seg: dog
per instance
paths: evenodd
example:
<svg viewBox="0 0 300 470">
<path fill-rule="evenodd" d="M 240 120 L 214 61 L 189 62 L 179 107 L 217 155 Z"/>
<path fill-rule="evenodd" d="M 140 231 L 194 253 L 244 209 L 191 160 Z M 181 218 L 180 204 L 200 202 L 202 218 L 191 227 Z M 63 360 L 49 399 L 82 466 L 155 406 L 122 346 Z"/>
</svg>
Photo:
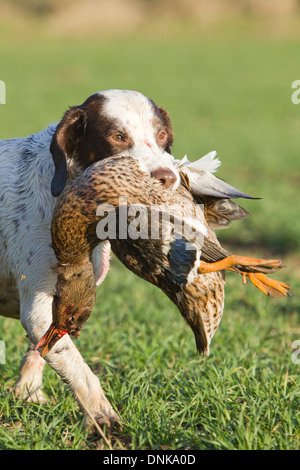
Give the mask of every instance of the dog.
<svg viewBox="0 0 300 470">
<path fill-rule="evenodd" d="M 0 295 L 1 315 L 20 319 L 30 341 L 30 345 L 21 364 L 20 375 L 15 388 L 16 397 L 35 402 L 46 402 L 42 390 L 42 372 L 46 360 L 70 388 L 81 406 L 94 421 L 112 424 L 119 421 L 119 417 L 105 396 L 99 380 L 93 373 L 68 335 L 64 336 L 47 355 L 45 361 L 34 348 L 51 323 L 53 293 L 57 278 L 56 271 L 56 259 L 51 242 L 50 226 L 56 198 L 69 183 L 93 163 L 111 156 L 130 156 L 137 159 L 142 170 L 157 179 L 165 186 L 176 189 L 180 182 L 180 177 L 171 154 L 173 135 L 170 119 L 167 111 L 139 92 L 124 90 L 109 90 L 91 95 L 83 104 L 69 108 L 59 123 L 50 125 L 40 132 L 26 137 L 0 141 Z M 93 253 L 95 282 L 98 286 L 103 280 L 109 268 L 110 246 L 106 240 Z"/>
</svg>

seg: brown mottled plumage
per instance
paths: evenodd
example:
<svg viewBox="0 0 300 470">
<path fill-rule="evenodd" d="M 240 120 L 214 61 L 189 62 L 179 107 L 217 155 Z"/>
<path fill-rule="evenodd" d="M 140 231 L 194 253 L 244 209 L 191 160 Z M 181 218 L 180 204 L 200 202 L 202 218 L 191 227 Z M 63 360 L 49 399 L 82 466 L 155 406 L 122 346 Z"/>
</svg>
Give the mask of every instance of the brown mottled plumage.
<svg viewBox="0 0 300 470">
<path fill-rule="evenodd" d="M 206 219 L 208 205 L 203 197 L 205 212 L 198 206 L 189 190 L 189 180 L 182 172 L 182 185 L 175 191 L 163 187 L 160 182 L 147 176 L 139 167 L 138 161 L 129 157 L 113 157 L 92 165 L 80 176 L 70 184 L 58 199 L 53 215 L 52 228 L 52 244 L 58 260 L 58 278 L 53 306 L 53 323 L 48 331 L 36 347 L 41 347 L 44 356 L 60 337 L 66 333 L 78 333 L 90 314 L 94 303 L 96 289 L 91 260 L 91 252 L 102 240 L 96 236 L 97 223 L 106 216 L 97 217 L 96 212 L 98 205 L 110 204 L 119 212 L 119 196 L 125 196 L 127 207 L 158 207 L 158 212 L 172 215 L 163 227 L 160 218 L 156 223 L 159 230 L 164 232 L 158 237 L 150 237 L 154 222 L 149 219 L 149 211 L 140 213 L 140 226 L 147 227 L 147 237 L 135 239 L 129 238 L 119 239 L 118 224 L 116 238 L 110 238 L 110 243 L 115 254 L 125 266 L 137 275 L 162 289 L 175 304 L 193 331 L 199 353 L 208 354 L 210 342 L 221 320 L 224 304 L 225 269 L 232 270 L 249 277 L 251 281 L 269 295 L 287 295 L 289 287 L 285 284 L 269 279 L 261 273 L 271 273 L 282 267 L 282 262 L 274 260 L 262 260 L 233 256 L 222 248 Z M 184 220 L 187 225 L 188 233 L 184 229 L 182 237 L 178 237 L 178 222 Z M 126 220 L 127 230 L 134 218 L 126 211 Z M 219 210 L 218 203 L 215 210 Z"/>
</svg>

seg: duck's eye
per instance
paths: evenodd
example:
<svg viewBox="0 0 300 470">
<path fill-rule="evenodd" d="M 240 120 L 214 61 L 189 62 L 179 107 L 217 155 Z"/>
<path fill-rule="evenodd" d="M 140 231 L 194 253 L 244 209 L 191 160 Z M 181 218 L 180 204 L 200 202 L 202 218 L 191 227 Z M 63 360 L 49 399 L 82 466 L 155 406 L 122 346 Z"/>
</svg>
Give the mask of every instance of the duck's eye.
<svg viewBox="0 0 300 470">
<path fill-rule="evenodd" d="M 119 133 L 118 134 L 114 134 L 112 137 L 113 140 L 118 143 L 122 143 L 125 142 L 125 139 L 123 135 Z"/>
</svg>

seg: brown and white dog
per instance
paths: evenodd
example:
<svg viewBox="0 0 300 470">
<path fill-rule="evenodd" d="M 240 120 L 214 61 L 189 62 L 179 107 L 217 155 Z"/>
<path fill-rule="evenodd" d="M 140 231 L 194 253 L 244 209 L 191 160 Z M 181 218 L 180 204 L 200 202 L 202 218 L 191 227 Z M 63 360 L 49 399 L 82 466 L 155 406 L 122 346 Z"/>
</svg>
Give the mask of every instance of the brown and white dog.
<svg viewBox="0 0 300 470">
<path fill-rule="evenodd" d="M 53 294 L 56 281 L 56 260 L 51 243 L 50 225 L 56 198 L 69 182 L 86 169 L 90 164 L 110 156 L 130 156 L 138 159 L 141 169 L 160 180 L 165 186 L 177 188 L 180 179 L 171 154 L 173 135 L 168 113 L 142 94 L 134 91 L 110 90 L 93 94 L 81 105 L 70 108 L 57 125 L 50 125 L 44 130 L 27 137 L 0 141 L 0 297 L 1 315 L 20 319 L 27 333 L 31 343 L 22 363 L 20 374 L 15 391 L 17 397 L 33 401 L 45 401 L 41 389 L 44 360 L 33 348 L 51 324 Z M 90 369 L 67 334 L 46 356 L 46 361 L 70 387 L 76 397 L 97 421 L 106 420 L 114 422 L 118 417 L 103 393 L 99 380 Z M 95 251 L 93 256 L 96 285 L 102 282 L 109 267 L 109 241 Z"/>
</svg>

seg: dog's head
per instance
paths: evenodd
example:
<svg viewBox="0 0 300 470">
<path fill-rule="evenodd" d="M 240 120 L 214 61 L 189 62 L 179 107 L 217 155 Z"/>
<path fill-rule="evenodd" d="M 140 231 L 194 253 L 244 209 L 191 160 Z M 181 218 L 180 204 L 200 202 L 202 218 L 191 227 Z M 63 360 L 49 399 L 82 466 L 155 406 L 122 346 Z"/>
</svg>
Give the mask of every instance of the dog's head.
<svg viewBox="0 0 300 470">
<path fill-rule="evenodd" d="M 53 196 L 58 196 L 63 190 L 67 180 L 68 173 L 75 177 L 89 166 L 97 161 L 113 156 L 130 156 L 139 160 L 141 169 L 162 182 L 165 186 L 176 188 L 179 184 L 179 172 L 174 168 L 173 158 L 170 153 L 173 140 L 173 134 L 168 113 L 165 109 L 156 105 L 153 101 L 136 91 L 118 90 L 110 90 L 93 94 L 81 105 L 70 108 L 65 114 L 57 127 L 50 146 L 55 166 L 55 172 L 52 182 L 51 189 Z"/>
</svg>

